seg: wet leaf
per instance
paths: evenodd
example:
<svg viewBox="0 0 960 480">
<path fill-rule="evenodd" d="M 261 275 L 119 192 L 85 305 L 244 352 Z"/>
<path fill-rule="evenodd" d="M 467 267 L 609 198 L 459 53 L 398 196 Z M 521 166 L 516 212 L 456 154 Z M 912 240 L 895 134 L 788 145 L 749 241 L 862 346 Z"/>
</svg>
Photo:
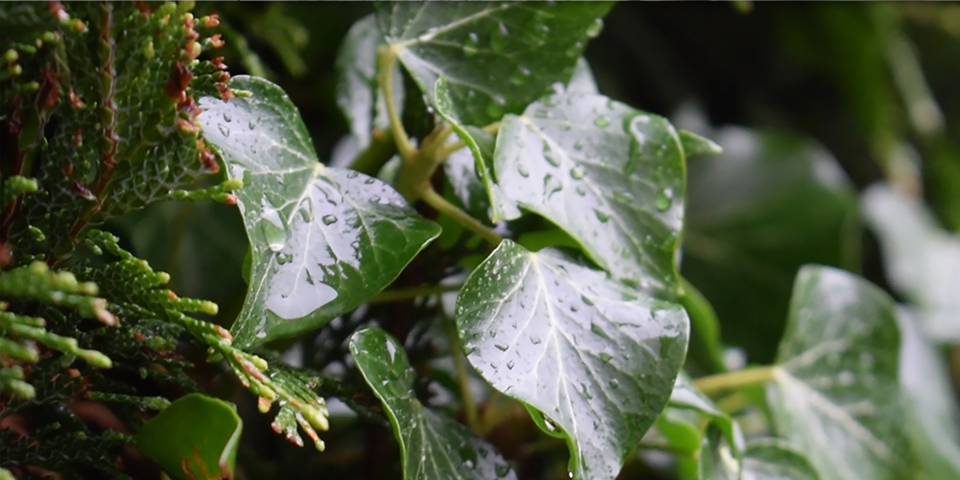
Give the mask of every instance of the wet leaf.
<svg viewBox="0 0 960 480">
<path fill-rule="evenodd" d="M 923 204 L 921 200 L 896 191 L 888 185 L 879 184 L 867 189 L 862 198 L 862 209 L 869 224 L 877 234 L 882 248 L 889 281 L 900 292 L 909 298 L 916 306 L 916 314 L 924 330 L 934 339 L 941 342 L 960 343 L 960 263 L 960 239 L 939 227 L 933 215 Z"/>
<path fill-rule="evenodd" d="M 904 418 L 898 376 L 901 341 L 893 301 L 878 288 L 851 274 L 833 268 L 808 266 L 801 269 L 796 281 L 785 334 L 778 353 L 773 382 L 767 386 L 768 403 L 777 433 L 807 455 L 824 480 L 891 480 L 911 477 L 912 454 L 905 427 L 901 421 L 890 421 Z"/>
<path fill-rule="evenodd" d="M 522 207 L 542 215 L 569 233 L 580 242 L 591 259 L 618 278 L 645 289 L 672 294 L 678 288 L 674 259 L 683 222 L 685 180 L 683 151 L 676 131 L 664 118 L 642 112 L 602 96 L 571 93 L 550 96 L 529 106 L 522 116 L 507 115 L 499 131 L 495 160 L 496 177 L 501 187 Z"/>
<path fill-rule="evenodd" d="M 960 478 L 960 435 L 955 427 L 960 418 L 948 370 L 939 350 L 923 335 L 914 315 L 906 309 L 899 309 L 898 317 L 902 338 L 899 376 L 907 414 L 903 421 L 911 438 L 918 459 L 927 478 L 931 480 L 948 480 Z"/>
<path fill-rule="evenodd" d="M 449 417 L 426 408 L 417 398 L 413 389 L 416 373 L 410 365 L 402 345 L 382 329 L 370 328 L 355 333 L 350 340 L 349 348 L 358 368 L 386 410 L 401 448 L 404 480 L 445 480 L 450 479 L 475 480 L 516 479 L 516 474 L 510 465 L 494 447 Z"/>
<path fill-rule="evenodd" d="M 713 306 L 722 326 L 722 341 L 744 348 L 750 362 L 770 363 L 776 353 L 776 344 L 782 336 L 785 316 L 795 275 L 802 265 L 812 263 L 835 266 L 855 266 L 859 241 L 856 217 L 856 193 L 833 157 L 826 150 L 801 137 L 736 128 L 704 133 L 724 147 L 721 155 L 690 160 L 681 273 Z"/>
<path fill-rule="evenodd" d="M 399 53 L 399 59 L 431 100 L 437 77 L 444 76 L 450 81 L 450 96 L 462 122 L 468 125 L 485 125 L 500 119 L 504 114 L 520 112 L 528 104 L 549 91 L 553 83 L 569 81 L 587 40 L 600 33 L 603 17 L 612 5 L 608 2 L 559 2 L 555 3 L 491 2 L 392 2 L 380 6 L 376 13 L 379 26 L 391 48 Z"/>
<path fill-rule="evenodd" d="M 231 79 L 231 88 L 252 93 L 249 97 L 238 96 L 227 102 L 205 97 L 201 104 L 205 111 L 200 117 L 206 140 L 220 150 L 230 177 L 243 180 L 244 186 L 236 194 L 252 249 L 252 264 L 249 291 L 243 308 L 232 329 L 237 345 L 244 346 L 300 333 L 319 327 L 342 312 L 353 308 L 391 283 L 408 263 L 426 244 L 439 234 L 439 226 L 418 216 L 391 187 L 380 181 L 349 170 L 326 167 L 319 163 L 305 128 L 296 109 L 280 88 L 262 79 L 242 76 Z"/>
<path fill-rule="evenodd" d="M 242 422 L 234 406 L 218 399 L 199 394 L 189 394 L 175 401 L 143 426 L 134 439 L 138 451 L 161 466 L 168 475 L 178 480 L 233 478 L 235 458 L 242 428 Z"/>
<path fill-rule="evenodd" d="M 742 480 L 819 480 L 819 475 L 808 459 L 799 451 L 795 449 L 785 442 L 773 439 L 765 439 L 751 442 L 747 447 L 742 463 Z"/>
<path fill-rule="evenodd" d="M 469 361 L 485 379 L 502 392 L 535 408 L 535 420 L 542 414 L 544 428 L 567 438 L 571 453 L 571 469 L 574 479 L 613 479 L 625 461 L 666 404 L 685 354 L 689 323 L 681 306 L 653 298 L 609 278 L 605 273 L 586 267 L 553 249 L 532 253 L 506 239 L 469 277 L 457 300 L 456 319 Z"/>
<path fill-rule="evenodd" d="M 384 129 L 389 127 L 385 101 L 382 96 L 377 79 L 376 48 L 384 42 L 378 29 L 375 17 L 371 14 L 357 21 L 351 28 L 344 39 L 337 57 L 336 64 L 338 79 L 336 87 L 336 100 L 338 105 L 350 124 L 350 131 L 357 140 L 357 148 L 362 151 L 370 142 L 371 132 L 374 128 Z M 403 79 L 397 66 L 393 76 L 393 90 L 397 107 L 401 111 L 404 103 Z"/>
</svg>

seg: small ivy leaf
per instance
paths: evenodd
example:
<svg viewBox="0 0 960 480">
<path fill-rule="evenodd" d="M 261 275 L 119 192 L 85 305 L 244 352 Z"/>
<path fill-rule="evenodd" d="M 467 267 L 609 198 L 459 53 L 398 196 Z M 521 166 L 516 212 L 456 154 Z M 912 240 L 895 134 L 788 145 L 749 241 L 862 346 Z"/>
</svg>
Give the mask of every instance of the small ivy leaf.
<svg viewBox="0 0 960 480">
<path fill-rule="evenodd" d="M 382 329 L 370 328 L 356 332 L 351 338 L 349 348 L 358 368 L 366 381 L 383 404 L 401 448 L 404 480 L 436 480 L 459 479 L 466 480 L 517 479 L 511 466 L 494 447 L 450 418 L 427 408 L 418 400 L 413 389 L 416 374 L 410 365 L 402 345 Z"/>
<path fill-rule="evenodd" d="M 485 379 L 502 392 L 540 411 L 548 431 L 563 430 L 571 450 L 571 472 L 574 478 L 609 479 L 616 477 L 625 461 L 666 404 L 685 355 L 688 335 L 688 319 L 680 306 L 648 296 L 609 278 L 605 273 L 583 266 L 553 249 L 533 253 L 506 239 L 469 277 L 457 298 L 456 319 L 469 361 Z"/>
<path fill-rule="evenodd" d="M 960 309 L 960 295 L 957 290 L 960 285 L 960 239 L 939 227 L 932 213 L 923 205 L 922 200 L 897 192 L 890 185 L 878 184 L 869 188 L 862 197 L 862 209 L 868 223 L 877 234 L 882 248 L 889 282 L 916 305 L 918 319 L 928 335 L 938 342 L 960 343 L 960 320 L 957 313 Z"/>
<path fill-rule="evenodd" d="M 234 406 L 218 399 L 195 393 L 181 397 L 144 425 L 134 438 L 138 451 L 158 464 L 174 479 L 187 480 L 233 478 L 235 459 L 243 424 Z"/>
<path fill-rule="evenodd" d="M 686 159 L 687 158 L 704 155 L 714 155 L 722 153 L 722 148 L 716 143 L 704 137 L 685 130 L 680 130 L 679 135 Z"/>
<path fill-rule="evenodd" d="M 467 147 L 474 159 L 474 170 L 478 175 L 487 192 L 491 209 L 489 216 L 494 223 L 502 219 L 510 220 L 520 217 L 520 211 L 516 205 L 500 188 L 495 182 L 489 165 L 492 159 L 491 155 L 484 156 L 477 142 L 466 126 L 461 125 L 454 112 L 452 100 L 450 99 L 448 83 L 445 77 L 439 77 L 434 88 L 434 104 L 437 113 L 448 122 Z"/>
<path fill-rule="evenodd" d="M 377 77 L 376 54 L 377 47 L 383 43 L 383 39 L 378 29 L 375 17 L 371 14 L 357 21 L 350 29 L 344 39 L 336 60 L 338 79 L 336 86 L 336 101 L 350 125 L 350 130 L 358 142 L 357 149 L 362 150 L 370 144 L 372 129 L 384 129 L 389 127 L 385 101 L 380 92 Z M 402 111 L 404 102 L 403 77 L 399 73 L 399 66 L 397 66 L 393 76 L 393 90 L 398 111 Z"/>
<path fill-rule="evenodd" d="M 891 480 L 911 477 L 912 453 L 903 421 L 890 421 L 903 418 L 898 371 L 900 352 L 900 336 L 893 303 L 881 290 L 849 273 L 826 267 L 806 266 L 798 274 L 790 307 L 785 335 L 781 343 L 774 372 L 774 381 L 767 385 L 768 403 L 777 433 L 807 454 L 823 480 Z"/>
<path fill-rule="evenodd" d="M 464 206 L 466 211 L 476 218 L 490 218 L 490 201 L 487 189 L 480 179 L 476 169 L 476 161 L 470 148 L 464 147 L 452 153 L 443 163 L 444 175 L 451 187 L 453 196 Z M 464 128 L 478 146 L 482 157 L 492 159 L 496 137 L 478 128 L 468 126 Z"/>
<path fill-rule="evenodd" d="M 530 105 L 522 116 L 509 115 L 504 118 L 499 132 L 495 157 L 496 177 L 502 188 L 522 207 L 542 215 L 569 233 L 581 243 L 592 260 L 618 278 L 643 288 L 672 295 L 677 289 L 675 255 L 683 222 L 685 185 L 683 151 L 676 131 L 665 118 L 642 112 L 602 96 L 572 93 L 553 95 Z"/>
<path fill-rule="evenodd" d="M 612 6 L 609 2 L 559 2 L 555 3 L 491 2 L 391 2 L 378 7 L 376 13 L 379 26 L 389 46 L 399 53 L 400 60 L 430 99 L 438 76 L 446 76 L 450 83 L 450 94 L 462 122 L 471 125 L 485 125 L 500 119 L 504 114 L 522 111 L 527 104 L 548 92 L 553 84 L 568 81 L 587 41 L 601 32 L 603 17 Z"/>
<path fill-rule="evenodd" d="M 205 139 L 219 149 L 231 178 L 242 179 L 245 185 L 236 194 L 253 252 L 249 291 L 243 308 L 232 329 L 236 344 L 241 347 L 294 335 L 319 327 L 343 312 L 353 308 L 391 283 L 411 259 L 439 233 L 439 226 L 417 215 L 392 188 L 380 181 L 349 170 L 325 167 L 317 161 L 309 136 L 295 107 L 278 86 L 259 78 L 240 76 L 232 78 L 230 88 L 251 92 L 249 97 L 238 96 L 227 103 L 210 97 L 201 100 Z"/>
<path fill-rule="evenodd" d="M 785 442 L 774 439 L 765 439 L 751 442 L 747 447 L 742 464 L 742 480 L 819 480 L 819 475 L 806 456 Z"/>
<path fill-rule="evenodd" d="M 909 310 L 903 308 L 898 310 L 898 317 L 902 338 L 899 377 L 907 414 L 903 422 L 906 426 L 926 478 L 932 480 L 948 480 L 960 478 L 960 438 L 955 427 L 960 416 L 956 404 L 952 399 L 954 394 L 950 381 L 949 371 L 939 351 L 921 332 L 920 327 Z"/>
</svg>

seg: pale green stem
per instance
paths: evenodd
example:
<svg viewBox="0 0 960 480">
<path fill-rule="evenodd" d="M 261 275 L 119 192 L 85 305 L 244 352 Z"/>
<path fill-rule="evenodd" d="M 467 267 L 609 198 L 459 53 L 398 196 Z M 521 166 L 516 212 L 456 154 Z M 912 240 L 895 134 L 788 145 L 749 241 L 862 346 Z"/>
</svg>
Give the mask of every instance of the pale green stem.
<svg viewBox="0 0 960 480">
<path fill-rule="evenodd" d="M 435 191 L 428 185 L 420 194 L 421 198 L 429 205 L 441 213 L 448 216 L 495 246 L 504 239 L 462 210 L 454 205 L 450 203 Z"/>
<path fill-rule="evenodd" d="M 396 108 L 395 99 L 392 89 L 392 79 L 394 66 L 397 59 L 397 52 L 389 46 L 383 45 L 378 48 L 377 54 L 378 68 L 378 81 L 383 92 L 392 134 L 398 150 L 404 161 L 409 162 L 413 161 L 417 150 L 412 146 L 408 135 L 403 126 L 399 113 Z"/>
<path fill-rule="evenodd" d="M 777 367 L 773 366 L 766 366 L 764 367 L 757 367 L 739 371 L 708 376 L 699 378 L 692 381 L 693 385 L 702 392 L 709 395 L 724 391 L 768 382 L 774 379 L 775 374 Z"/>
</svg>

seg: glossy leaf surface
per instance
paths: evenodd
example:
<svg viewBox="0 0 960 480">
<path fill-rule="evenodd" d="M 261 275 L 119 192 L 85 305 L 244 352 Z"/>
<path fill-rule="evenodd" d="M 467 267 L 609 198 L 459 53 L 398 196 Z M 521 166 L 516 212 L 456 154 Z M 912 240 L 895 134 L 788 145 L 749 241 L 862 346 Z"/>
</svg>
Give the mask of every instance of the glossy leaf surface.
<svg viewBox="0 0 960 480">
<path fill-rule="evenodd" d="M 159 464 L 172 479 L 187 480 L 213 478 L 232 478 L 236 454 L 242 428 L 242 422 L 234 406 L 218 399 L 199 394 L 188 394 L 174 402 L 144 425 L 134 438 L 137 449 L 140 453 Z"/>
<path fill-rule="evenodd" d="M 456 318 L 469 361 L 487 381 L 502 392 L 535 408 L 543 415 L 545 427 L 567 437 L 572 456 L 571 467 L 573 478 L 613 479 L 623 463 L 666 404 L 685 353 L 688 335 L 687 315 L 678 305 L 649 297 L 610 278 L 604 273 L 587 267 L 554 250 L 529 251 L 506 239 L 469 277 L 457 300 Z"/>
<path fill-rule="evenodd" d="M 394 2 L 380 6 L 376 13 L 379 26 L 388 44 L 399 53 L 399 58 L 429 98 L 433 98 L 433 90 L 438 76 L 446 77 L 450 83 L 450 95 L 460 118 L 465 124 L 480 126 L 499 120 L 504 114 L 520 112 L 531 102 L 549 91 L 554 83 L 568 81 L 588 39 L 600 33 L 604 16 L 611 6 L 610 2 L 536 2 Z"/>
<path fill-rule="evenodd" d="M 779 350 L 774 382 L 767 386 L 767 396 L 776 432 L 807 455 L 824 480 L 891 480 L 910 477 L 912 458 L 910 445 L 904 425 L 900 422 L 891 422 L 890 418 L 903 418 L 898 373 L 901 341 L 893 303 L 889 297 L 876 287 L 848 273 L 828 267 L 803 267 L 797 277 L 785 335 Z"/>
<path fill-rule="evenodd" d="M 402 450 L 403 478 L 407 480 L 445 480 L 449 479 L 476 480 L 514 480 L 517 476 L 507 461 L 490 444 L 444 414 L 435 412 L 425 407 L 417 398 L 413 389 L 416 373 L 410 365 L 402 345 L 382 329 L 370 328 L 355 333 L 350 340 L 350 351 L 365 380 L 383 404 Z"/>
<path fill-rule="evenodd" d="M 883 252 L 888 279 L 897 290 L 908 297 L 916 306 L 916 313 L 921 324 L 928 334 L 938 341 L 954 343 L 960 342 L 960 257 L 960 239 L 939 227 L 931 212 L 926 209 L 921 200 L 896 191 L 888 185 L 879 184 L 867 189 L 862 198 L 862 209 L 873 231 L 877 233 Z"/>
<path fill-rule="evenodd" d="M 772 439 L 753 441 L 748 445 L 742 463 L 742 480 L 818 480 L 820 476 L 804 455 L 785 442 Z"/>
<path fill-rule="evenodd" d="M 664 118 L 642 112 L 602 96 L 572 93 L 550 96 L 529 106 L 522 116 L 506 115 L 500 129 L 495 156 L 496 177 L 503 189 L 522 207 L 542 215 L 569 233 L 583 245 L 590 258 L 617 278 L 646 289 L 673 293 L 677 286 L 674 258 L 683 222 L 685 180 L 683 151 L 676 131 Z"/>
<path fill-rule="evenodd" d="M 418 216 L 391 187 L 380 181 L 349 170 L 326 167 L 319 163 L 297 110 L 280 88 L 265 80 L 249 77 L 234 77 L 230 88 L 251 92 L 249 97 L 237 96 L 228 102 L 207 98 L 200 103 L 206 109 L 201 116 L 206 140 L 220 149 L 230 177 L 243 180 L 244 186 L 236 193 L 252 249 L 251 285 L 244 306 L 231 331 L 240 346 L 298 334 L 318 327 L 386 287 L 427 243 L 439 234 L 439 226 Z"/>
</svg>

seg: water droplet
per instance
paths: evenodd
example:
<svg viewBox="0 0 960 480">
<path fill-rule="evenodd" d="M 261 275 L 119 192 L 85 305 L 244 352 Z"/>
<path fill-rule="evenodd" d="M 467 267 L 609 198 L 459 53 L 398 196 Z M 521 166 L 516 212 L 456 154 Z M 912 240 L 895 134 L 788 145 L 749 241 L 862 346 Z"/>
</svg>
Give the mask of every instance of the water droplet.
<svg viewBox="0 0 960 480">
<path fill-rule="evenodd" d="M 561 128 L 563 131 L 567 131 L 571 130 L 572 126 L 570 122 L 566 121 L 562 121 L 564 122 L 561 122 Z"/>
<path fill-rule="evenodd" d="M 490 44 L 491 48 L 494 52 L 501 52 L 509 45 L 509 33 L 504 23 L 500 21 L 498 24 L 491 32 Z"/>
<path fill-rule="evenodd" d="M 616 202 L 626 205 L 630 205 L 632 202 L 631 198 L 626 194 L 620 191 L 615 191 L 613 197 Z"/>
<path fill-rule="evenodd" d="M 467 468 L 469 469 L 473 469 L 475 468 L 475 464 L 472 460 L 468 459 L 462 464 Z"/>
<path fill-rule="evenodd" d="M 282 265 L 288 263 L 292 260 L 292 255 L 288 254 L 281 254 L 283 253 L 276 255 L 276 259 L 278 263 Z"/>
<path fill-rule="evenodd" d="M 666 189 L 658 192 L 656 198 L 655 203 L 656 209 L 662 212 L 666 210 L 671 207 L 672 201 L 672 193 L 670 189 Z"/>
<path fill-rule="evenodd" d="M 256 123 L 252 120 L 248 122 L 248 127 L 250 130 L 254 130 L 256 126 Z"/>
<path fill-rule="evenodd" d="M 495 344 L 495 347 L 501 351 L 507 351 L 509 348 L 509 346 L 504 344 Z"/>
<path fill-rule="evenodd" d="M 329 214 L 328 215 L 324 215 L 321 220 L 326 225 L 332 225 L 332 224 L 337 222 L 337 217 L 333 215 Z"/>
<path fill-rule="evenodd" d="M 585 33 L 588 38 L 594 38 L 600 34 L 604 27 L 604 23 L 601 18 L 597 18 L 586 30 Z"/>
<path fill-rule="evenodd" d="M 585 173 L 584 169 L 580 166 L 576 166 L 570 170 L 570 176 L 575 179 L 580 179 L 584 178 L 585 174 Z"/>
<path fill-rule="evenodd" d="M 505 102 L 502 97 L 490 102 L 487 106 L 486 112 L 490 117 L 495 118 L 501 118 L 504 113 L 503 103 Z"/>
<path fill-rule="evenodd" d="M 503 478 L 507 476 L 511 471 L 511 467 L 506 464 L 495 464 L 495 472 L 498 478 Z"/>
<path fill-rule="evenodd" d="M 580 196 L 585 196 L 586 192 L 586 189 L 582 186 L 584 185 L 577 185 L 575 189 L 576 193 Z"/>
<path fill-rule="evenodd" d="M 512 360 L 507 362 L 507 368 L 511 370 L 515 367 L 515 362 Z"/>
<path fill-rule="evenodd" d="M 610 123 L 609 119 L 601 115 L 602 116 L 599 116 L 595 119 L 594 124 L 598 127 L 603 128 L 609 125 Z"/>
<path fill-rule="evenodd" d="M 574 149 L 578 151 L 579 151 L 583 149 L 583 144 L 580 142 L 582 141 L 577 140 L 574 145 Z"/>
<path fill-rule="evenodd" d="M 232 117 L 229 114 L 225 113 L 224 112 L 223 117 L 224 121 L 229 123 L 230 122 L 232 121 Z"/>
<path fill-rule="evenodd" d="M 528 81 L 531 71 L 526 67 L 520 64 L 514 72 L 510 78 L 510 82 L 515 85 L 520 86 L 526 83 Z"/>
<path fill-rule="evenodd" d="M 583 303 L 589 306 L 593 306 L 594 304 L 593 300 L 588 297 L 589 296 L 583 295 L 581 297 L 581 301 L 583 301 Z"/>
<path fill-rule="evenodd" d="M 849 386 L 853 384 L 855 380 L 855 376 L 851 371 L 844 370 L 839 373 L 837 378 L 838 382 L 841 386 Z"/>
<path fill-rule="evenodd" d="M 618 380 L 616 379 L 610 379 L 608 383 L 611 388 L 616 389 L 618 388 L 619 384 Z"/>
<path fill-rule="evenodd" d="M 229 137 L 230 133 L 230 129 L 226 126 L 223 124 L 218 124 L 218 128 L 221 134 L 225 137 Z"/>
<path fill-rule="evenodd" d="M 464 55 L 468 57 L 471 57 L 475 55 L 479 52 L 479 40 L 478 35 L 474 32 L 470 32 L 467 39 L 466 39 L 462 48 Z"/>
<path fill-rule="evenodd" d="M 530 173 L 528 169 L 527 169 L 525 165 L 518 163 L 517 166 L 517 170 L 519 174 L 523 177 L 529 177 Z"/>
<path fill-rule="evenodd" d="M 597 218 L 600 222 L 605 223 L 609 220 L 610 216 L 609 213 L 607 213 L 595 208 L 594 211 Z"/>
<path fill-rule="evenodd" d="M 612 358 L 613 357 L 609 354 L 605 352 L 601 352 L 599 355 L 600 359 L 605 363 L 609 362 Z"/>
<path fill-rule="evenodd" d="M 606 338 L 608 338 L 608 336 L 605 332 L 598 324 L 591 322 L 591 331 L 596 334 L 602 336 Z"/>
<path fill-rule="evenodd" d="M 529 338 L 532 344 L 537 345 L 541 343 L 542 342 L 541 338 L 535 335 L 533 335 L 529 337 Z"/>
<path fill-rule="evenodd" d="M 566 50 L 565 54 L 570 58 L 574 58 L 579 57 L 582 51 L 583 47 L 583 43 L 578 41 Z"/>
</svg>

